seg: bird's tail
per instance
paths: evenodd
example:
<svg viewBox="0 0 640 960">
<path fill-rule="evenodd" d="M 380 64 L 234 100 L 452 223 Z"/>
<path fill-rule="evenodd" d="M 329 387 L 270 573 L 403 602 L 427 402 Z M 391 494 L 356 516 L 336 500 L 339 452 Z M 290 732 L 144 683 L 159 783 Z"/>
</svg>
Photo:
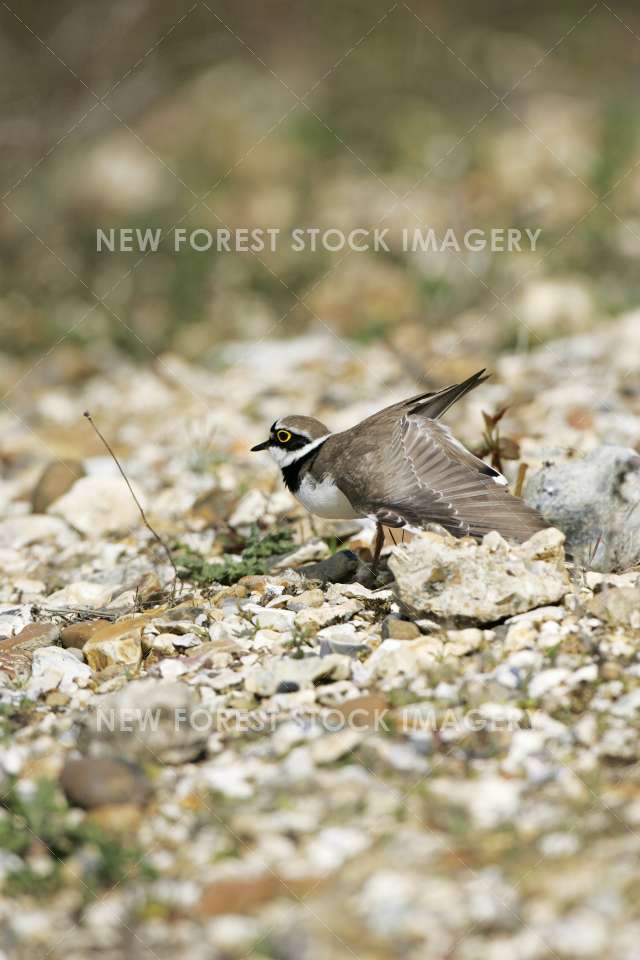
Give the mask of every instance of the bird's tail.
<svg viewBox="0 0 640 960">
<path fill-rule="evenodd" d="M 407 401 L 406 405 L 410 414 L 418 414 L 433 419 L 438 419 L 454 404 L 465 395 L 487 380 L 489 376 L 483 376 L 486 370 L 482 369 L 471 376 L 461 383 L 448 386 L 437 392 L 428 393 L 416 396 Z"/>
</svg>

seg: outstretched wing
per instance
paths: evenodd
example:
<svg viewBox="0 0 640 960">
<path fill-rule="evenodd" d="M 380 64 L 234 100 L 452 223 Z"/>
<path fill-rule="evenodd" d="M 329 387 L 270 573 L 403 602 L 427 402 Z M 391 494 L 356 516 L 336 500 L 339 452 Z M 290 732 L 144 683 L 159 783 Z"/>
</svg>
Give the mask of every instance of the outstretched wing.
<svg viewBox="0 0 640 960">
<path fill-rule="evenodd" d="M 489 379 L 489 375 L 484 376 L 485 370 L 481 369 L 461 383 L 448 386 L 438 391 L 425 392 L 393 404 L 378 411 L 361 423 L 358 427 L 394 415 L 399 417 L 405 414 L 417 414 L 434 420 L 439 418 L 455 403 L 471 391 Z"/>
<path fill-rule="evenodd" d="M 451 436 L 448 429 L 416 412 L 407 414 L 399 419 L 393 432 L 390 462 L 394 463 L 393 481 L 379 501 L 370 502 L 368 512 L 385 525 L 423 527 L 431 523 L 439 524 L 458 537 L 468 535 L 479 537 L 495 529 L 507 539 L 523 541 L 548 525 L 537 513 L 507 491 L 503 477 L 468 451 Z"/>
</svg>

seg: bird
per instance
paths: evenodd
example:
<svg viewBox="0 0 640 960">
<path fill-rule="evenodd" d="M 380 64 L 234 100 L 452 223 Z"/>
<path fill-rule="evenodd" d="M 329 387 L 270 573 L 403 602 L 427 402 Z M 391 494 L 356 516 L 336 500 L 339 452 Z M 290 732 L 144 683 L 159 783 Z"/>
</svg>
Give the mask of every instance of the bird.
<svg viewBox="0 0 640 960">
<path fill-rule="evenodd" d="M 384 539 L 384 526 L 417 532 L 437 523 L 454 536 L 480 538 L 495 529 L 508 541 L 522 542 L 549 525 L 537 512 L 509 492 L 505 476 L 468 450 L 439 419 L 452 405 L 488 379 L 484 368 L 460 383 L 435 391 L 422 393 L 386 407 L 348 429 L 334 433 L 322 422 L 306 415 L 288 415 L 273 422 L 267 439 L 251 448 L 251 452 L 267 451 L 279 467 L 286 487 L 308 511 L 320 517 L 332 519 L 370 518 L 377 523 L 372 567 L 376 570 Z"/>
</svg>

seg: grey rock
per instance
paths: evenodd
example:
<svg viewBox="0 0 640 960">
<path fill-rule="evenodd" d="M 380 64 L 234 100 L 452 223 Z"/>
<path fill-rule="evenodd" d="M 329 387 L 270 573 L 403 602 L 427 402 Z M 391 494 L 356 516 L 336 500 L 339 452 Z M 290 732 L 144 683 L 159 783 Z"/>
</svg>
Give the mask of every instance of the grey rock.
<svg viewBox="0 0 640 960">
<path fill-rule="evenodd" d="M 150 797 L 152 790 L 151 785 L 140 768 L 131 762 L 122 759 L 102 757 L 84 757 L 67 760 L 60 774 L 60 784 L 70 804 L 86 809 L 111 804 L 128 804 L 143 805 Z"/>
<path fill-rule="evenodd" d="M 358 558 L 354 552 L 346 550 L 336 553 L 325 560 L 314 563 L 307 564 L 298 568 L 298 572 L 308 579 L 321 581 L 323 583 L 345 583 L 350 582 L 355 578 L 358 567 Z"/>
<path fill-rule="evenodd" d="M 359 584 L 372 590 L 380 589 L 393 581 L 393 576 L 390 571 L 384 568 L 380 568 L 374 572 L 372 565 L 363 561 L 359 561 L 355 577 L 355 579 Z"/>
<path fill-rule="evenodd" d="M 467 538 L 459 540 L 434 533 L 426 533 L 407 544 L 394 548 L 389 564 L 395 575 L 397 593 L 402 606 L 413 616 L 429 615 L 448 625 L 466 626 L 495 623 L 509 616 L 557 601 L 569 591 L 570 585 L 564 562 L 563 535 L 559 530 L 551 528 L 539 532 L 522 545 L 508 545 L 496 531 L 486 535 L 480 544 Z"/>
<path fill-rule="evenodd" d="M 80 747 L 93 754 L 114 754 L 128 759 L 154 763 L 181 764 L 196 758 L 203 752 L 212 727 L 207 721 L 195 690 L 183 683 L 145 678 L 130 682 L 119 691 L 104 696 L 98 704 L 96 710 L 83 721 L 79 739 Z"/>
<path fill-rule="evenodd" d="M 351 642 L 347 640 L 332 639 L 322 639 L 319 650 L 320 656 L 324 657 L 334 653 L 354 658 L 364 654 L 369 654 L 372 648 L 366 643 Z"/>
<path fill-rule="evenodd" d="M 606 444 L 595 449 L 585 456 L 550 461 L 530 477 L 526 485 L 524 497 L 527 503 L 536 508 L 547 520 L 565 533 L 568 548 L 580 564 L 603 572 L 620 571 L 640 562 L 640 456 L 633 449 Z"/>
</svg>

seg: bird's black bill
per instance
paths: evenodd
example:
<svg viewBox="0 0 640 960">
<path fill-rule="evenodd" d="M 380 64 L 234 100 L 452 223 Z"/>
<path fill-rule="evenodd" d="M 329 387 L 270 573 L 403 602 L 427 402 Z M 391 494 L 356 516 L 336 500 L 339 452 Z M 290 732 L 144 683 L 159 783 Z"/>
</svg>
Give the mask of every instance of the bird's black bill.
<svg viewBox="0 0 640 960">
<path fill-rule="evenodd" d="M 267 449 L 270 443 L 269 439 L 265 441 L 256 445 L 251 448 L 250 452 L 255 452 Z"/>
</svg>

